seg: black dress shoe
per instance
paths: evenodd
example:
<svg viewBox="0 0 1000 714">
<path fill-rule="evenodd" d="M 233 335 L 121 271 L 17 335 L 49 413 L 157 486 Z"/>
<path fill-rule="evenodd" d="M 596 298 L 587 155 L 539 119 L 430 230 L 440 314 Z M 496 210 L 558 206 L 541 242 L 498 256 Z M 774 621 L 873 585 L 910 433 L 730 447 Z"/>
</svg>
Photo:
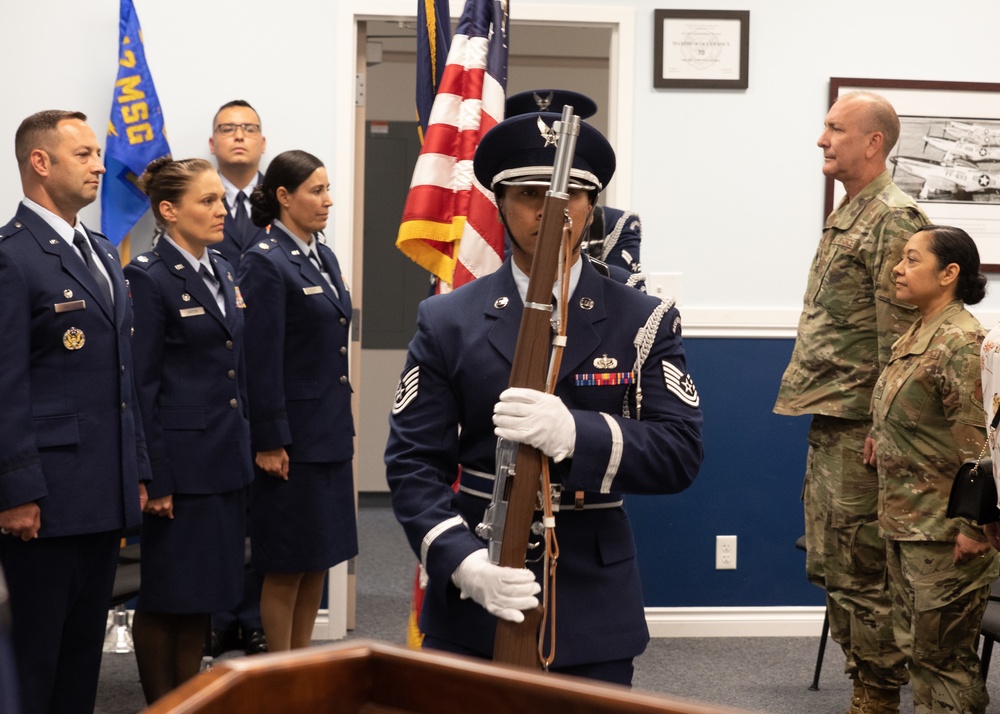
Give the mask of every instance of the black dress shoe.
<svg viewBox="0 0 1000 714">
<path fill-rule="evenodd" d="M 229 651 L 242 649 L 238 627 L 231 627 L 225 630 L 211 630 L 209 641 L 208 653 L 212 658 L 216 658 Z"/>
<path fill-rule="evenodd" d="M 244 632 L 243 641 L 243 647 L 246 654 L 251 655 L 265 653 L 268 651 L 268 647 L 265 634 L 262 629 L 252 629 Z"/>
</svg>

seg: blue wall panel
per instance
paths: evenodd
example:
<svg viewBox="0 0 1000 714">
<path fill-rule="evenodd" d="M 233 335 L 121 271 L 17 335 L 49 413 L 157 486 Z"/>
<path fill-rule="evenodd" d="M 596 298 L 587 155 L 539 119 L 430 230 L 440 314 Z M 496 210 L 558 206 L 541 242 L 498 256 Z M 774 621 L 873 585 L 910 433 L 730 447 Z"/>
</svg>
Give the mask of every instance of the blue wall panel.
<svg viewBox="0 0 1000 714">
<path fill-rule="evenodd" d="M 627 505 L 636 536 L 647 607 L 782 606 L 823 605 L 822 591 L 805 581 L 803 552 L 794 548 L 794 541 L 805 532 L 800 498 L 807 447 L 808 417 L 791 418 L 774 415 L 771 411 L 781 377 L 792 350 L 793 339 L 685 338 L 688 366 L 699 391 L 704 417 L 705 460 L 698 478 L 687 491 L 671 496 L 628 496 Z M 715 535 L 737 535 L 737 570 L 715 570 Z"/>
</svg>

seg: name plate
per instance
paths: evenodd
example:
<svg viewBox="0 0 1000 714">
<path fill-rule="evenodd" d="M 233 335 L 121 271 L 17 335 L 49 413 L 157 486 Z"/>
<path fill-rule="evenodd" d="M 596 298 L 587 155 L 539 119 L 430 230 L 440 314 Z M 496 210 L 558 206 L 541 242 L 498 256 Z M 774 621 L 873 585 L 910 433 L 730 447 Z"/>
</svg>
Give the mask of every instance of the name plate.
<svg viewBox="0 0 1000 714">
<path fill-rule="evenodd" d="M 68 302 L 54 304 L 54 311 L 57 313 L 62 313 L 86 309 L 86 304 L 85 300 L 77 300 Z"/>
<path fill-rule="evenodd" d="M 323 294 L 323 286 L 312 286 L 303 288 L 304 295 L 308 295 Z"/>
<path fill-rule="evenodd" d="M 192 307 L 194 308 L 179 309 L 180 315 L 183 318 L 194 316 L 204 315 L 206 310 L 202 307 Z"/>
</svg>

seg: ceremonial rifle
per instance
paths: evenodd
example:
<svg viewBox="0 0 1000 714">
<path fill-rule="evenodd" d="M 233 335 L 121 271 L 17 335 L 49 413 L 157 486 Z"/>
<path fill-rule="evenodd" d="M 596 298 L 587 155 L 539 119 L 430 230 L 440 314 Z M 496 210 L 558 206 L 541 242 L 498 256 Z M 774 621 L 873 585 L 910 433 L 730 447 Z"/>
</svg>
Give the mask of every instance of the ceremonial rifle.
<svg viewBox="0 0 1000 714">
<path fill-rule="evenodd" d="M 543 211 L 514 357 L 509 385 L 545 391 L 551 336 L 552 289 L 555 282 L 561 244 L 567 220 L 568 186 L 580 121 L 570 106 L 564 106 L 560 121 L 552 128 L 558 135 L 551 184 L 545 196 Z M 497 479 L 491 504 L 477 533 L 490 539 L 490 559 L 502 566 L 524 569 L 533 517 L 538 505 L 543 460 L 548 458 L 537 449 L 523 444 L 518 445 L 513 470 L 501 455 L 504 450 L 513 451 L 509 441 L 506 446 L 501 441 L 498 447 Z M 498 619 L 493 661 L 534 668 L 540 668 L 538 647 L 541 607 L 526 612 L 522 624 Z"/>
</svg>

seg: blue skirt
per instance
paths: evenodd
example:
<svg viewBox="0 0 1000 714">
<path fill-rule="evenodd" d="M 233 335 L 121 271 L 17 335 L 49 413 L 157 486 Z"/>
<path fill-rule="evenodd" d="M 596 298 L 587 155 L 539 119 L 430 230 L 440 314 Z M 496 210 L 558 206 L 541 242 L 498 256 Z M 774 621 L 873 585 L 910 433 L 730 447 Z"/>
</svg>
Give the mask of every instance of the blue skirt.
<svg viewBox="0 0 1000 714">
<path fill-rule="evenodd" d="M 262 572 L 313 572 L 327 569 L 356 555 L 358 548 L 352 463 L 346 461 L 335 463 L 314 463 L 292 462 L 289 467 L 289 477 L 287 481 L 271 476 L 255 467 L 255 477 L 251 487 L 251 525 L 252 561 L 254 568 Z"/>
<path fill-rule="evenodd" d="M 174 519 L 144 514 L 141 532 L 140 591 L 137 608 L 149 612 L 181 614 L 209 613 L 232 610 L 242 598 L 245 567 L 246 491 L 242 488 L 222 494 L 173 494 Z"/>
</svg>

